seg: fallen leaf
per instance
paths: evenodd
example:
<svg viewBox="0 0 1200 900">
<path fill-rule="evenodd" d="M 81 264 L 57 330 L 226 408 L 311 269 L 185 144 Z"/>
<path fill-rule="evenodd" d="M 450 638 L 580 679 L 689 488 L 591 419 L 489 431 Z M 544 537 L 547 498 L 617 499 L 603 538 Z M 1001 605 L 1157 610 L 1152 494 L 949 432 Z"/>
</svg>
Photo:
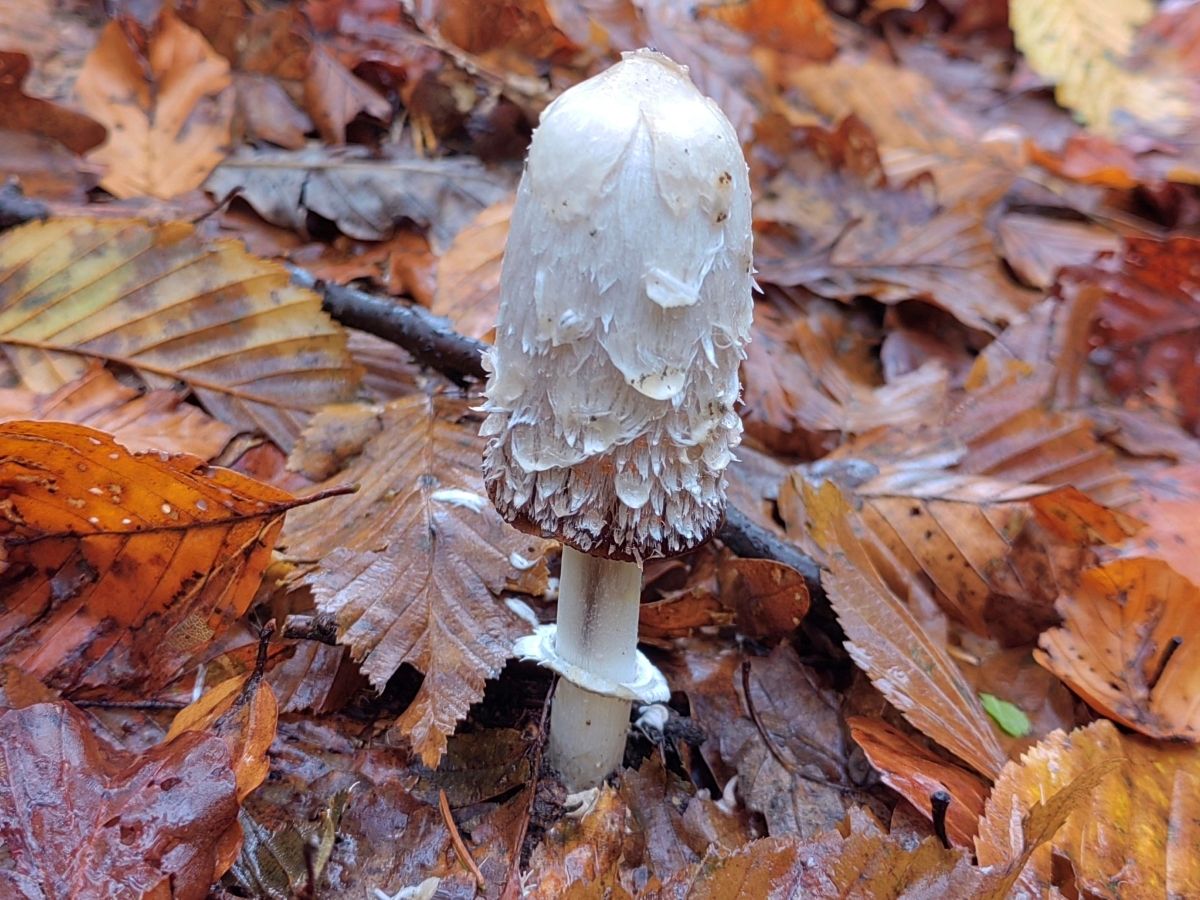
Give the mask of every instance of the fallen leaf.
<svg viewBox="0 0 1200 900">
<path fill-rule="evenodd" d="M 218 865 L 219 846 L 226 831 L 236 824 L 238 807 L 228 748 L 217 735 L 193 732 L 138 756 L 100 742 L 92 733 L 86 716 L 68 703 L 44 703 L 20 709 L 0 711 L 0 741 L 5 749 L 0 774 L 0 818 L 7 863 L 0 870 L 0 884 L 7 895 L 25 897 L 154 897 L 203 898 L 223 870 Z"/>
<path fill-rule="evenodd" d="M 659 756 L 653 755 L 637 769 L 626 769 L 622 774 L 619 789 L 620 795 L 642 833 L 652 872 L 661 880 L 666 881 L 681 870 L 689 869 L 697 863 L 702 854 L 688 844 L 682 812 L 694 794 L 690 787 L 666 769 Z"/>
<path fill-rule="evenodd" d="M 1042 829 L 1053 835 L 1050 845 L 1037 850 L 1022 871 L 1014 896 L 1040 897 L 1061 880 L 1051 856 L 1063 857 L 1074 870 L 1073 887 L 1101 898 L 1187 897 L 1200 893 L 1200 860 L 1194 852 L 1200 818 L 1200 757 L 1193 748 L 1152 742 L 1136 736 L 1122 736 L 1111 722 L 1104 719 L 1068 734 L 1058 730 L 1004 769 L 989 798 L 975 845 L 980 865 L 1003 865 L 1015 858 L 1019 836 L 1014 828 L 1043 797 L 1094 771 L 1102 779 L 1078 799 L 1079 804 L 1060 829 Z M 1114 758 L 1121 761 L 1116 771 L 1106 769 Z"/>
<path fill-rule="evenodd" d="M 33 420 L 71 422 L 109 433 L 122 445 L 134 451 L 160 450 L 172 453 L 190 453 L 208 460 L 214 459 L 235 435 L 234 429 L 210 417 L 197 407 L 186 404 L 182 395 L 174 391 L 162 389 L 142 393 L 121 383 L 99 363 L 94 363 L 79 377 L 50 394 L 39 394 L 24 388 L 0 388 L 0 421 Z"/>
<path fill-rule="evenodd" d="M 284 88 L 277 80 L 260 74 L 235 72 L 233 76 L 236 100 L 234 127 L 235 137 L 244 131 L 247 139 L 268 141 L 288 150 L 300 150 L 307 144 L 306 134 L 315 128 L 309 116 L 298 107 Z M 235 146 L 243 142 L 235 140 Z"/>
<path fill-rule="evenodd" d="M 0 128 L 0 159 L 4 159 L 4 170 L 7 177 L 15 180 L 29 197 L 80 203 L 86 202 L 88 192 L 98 183 L 103 169 L 95 164 L 87 163 L 56 141 L 33 134 Z"/>
<path fill-rule="evenodd" d="M 334 478 L 337 483 L 360 482 L 357 494 L 290 517 L 283 543 L 288 557 L 303 566 L 293 580 L 312 589 L 319 610 L 337 619 L 340 642 L 350 647 L 374 686 L 381 690 L 400 665 L 406 662 L 425 674 L 420 692 L 395 724 L 428 766 L 436 766 L 456 725 L 483 692 L 485 680 L 498 673 L 524 625 L 496 598 L 509 582 L 535 592 L 544 590 L 547 573 L 543 559 L 546 543 L 513 530 L 497 514 L 485 496 L 479 466 L 483 445 L 477 435 L 477 420 L 464 401 L 448 396 L 415 395 L 393 402 L 383 411 L 381 432 L 367 444 L 356 461 Z"/>
<path fill-rule="evenodd" d="M 28 133 L 56 141 L 75 153 L 83 154 L 105 140 L 106 134 L 105 128 L 92 118 L 59 105 L 25 94 L 22 86 L 30 71 L 29 57 L 23 53 L 0 50 L 0 102 L 5 110 L 4 127 L 9 130 Z"/>
<path fill-rule="evenodd" d="M 1179 419 L 1194 434 L 1200 426 L 1200 302 L 1194 284 L 1194 269 L 1200 265 L 1200 240 L 1180 236 L 1166 241 L 1130 239 L 1123 255 L 1105 257 L 1092 266 L 1068 269 L 1061 275 L 1058 290 L 1065 298 L 1099 297 L 1099 308 L 1092 338 L 1095 348 L 1091 359 L 1101 367 L 1109 387 L 1122 398 L 1142 392 Z"/>
<path fill-rule="evenodd" d="M 728 721 L 719 733 L 719 753 L 739 773 L 738 790 L 748 808 L 764 815 L 769 833 L 813 836 L 840 821 L 855 793 L 848 769 L 849 746 L 842 727 L 839 697 L 822 684 L 818 673 L 801 663 L 794 649 L 785 642 L 768 657 L 752 658 L 748 678 L 753 717 L 742 696 L 742 716 Z"/>
<path fill-rule="evenodd" d="M 567 896 L 568 889 L 580 887 L 599 880 L 616 868 L 621 855 L 628 828 L 626 823 L 630 813 L 617 791 L 603 784 L 589 811 L 579 819 L 562 818 L 547 833 L 544 840 L 536 846 L 528 864 L 529 882 L 534 888 L 528 895 L 535 900 L 558 900 Z M 580 891 L 576 896 L 583 898 L 588 896 L 588 892 Z"/>
<path fill-rule="evenodd" d="M 1024 737 L 1029 734 L 1032 726 L 1028 716 L 1016 705 L 1008 701 L 986 692 L 981 692 L 979 696 L 984 709 L 987 713 L 1005 733 L 1013 737 Z"/>
<path fill-rule="evenodd" d="M 1021 213 L 1008 213 L 1000 219 L 996 226 L 1001 250 L 1005 259 L 1024 283 L 1036 288 L 1047 289 L 1053 285 L 1059 269 L 1068 266 L 1090 264 L 1099 253 L 1120 251 L 1121 241 L 1115 233 L 1102 227 L 1078 221 L 1055 219 Z"/>
<path fill-rule="evenodd" d="M 324 139 L 331 144 L 345 144 L 346 126 L 363 112 L 385 124 L 390 120 L 392 111 L 390 103 L 346 68 L 335 55 L 319 43 L 314 45 L 309 60 L 309 69 L 303 83 L 306 108 Z"/>
<path fill-rule="evenodd" d="M 824 580 L 834 609 L 849 639 L 846 646 L 856 664 L 870 676 L 872 682 L 912 725 L 986 777 L 996 777 L 1006 758 L 976 695 L 939 643 L 931 639 L 900 598 L 885 581 L 838 506 L 845 503 L 831 483 L 820 489 L 830 507 L 831 527 L 837 535 L 838 552 L 829 559 L 830 573 Z"/>
<path fill-rule="evenodd" d="M 0 346 L 16 373 L 19 385 L 39 393 L 53 392 L 85 373 L 92 358 L 127 366 L 158 388 L 186 383 L 214 416 L 242 430 L 260 429 L 285 449 L 291 446 L 311 410 L 353 395 L 358 374 L 345 350 L 346 333 L 321 310 L 319 296 L 291 285 L 283 266 L 251 257 L 234 241 L 205 242 L 184 222 L 156 226 L 136 219 L 63 219 L 27 225 L 0 235 Z"/>
<path fill-rule="evenodd" d="M 432 311 L 451 320 L 459 332 L 487 341 L 493 331 L 499 307 L 500 272 L 513 204 L 512 199 L 505 199 L 484 209 L 456 237 L 437 263 L 437 286 L 432 305 Z"/>
<path fill-rule="evenodd" d="M 749 637 L 760 640 L 776 640 L 788 637 L 796 631 L 809 609 L 810 601 L 807 585 L 799 572 L 787 565 L 770 560 L 732 558 L 717 571 L 722 601 L 734 608 L 739 631 Z"/>
<path fill-rule="evenodd" d="M 1184 80 L 1169 73 L 1135 71 L 1129 64 L 1137 29 L 1151 19 L 1155 5 L 1149 0 L 1114 0 L 1100 9 L 1085 0 L 1055 0 L 1046 4 L 1037 0 L 1011 0 L 1010 20 L 1015 42 L 1032 68 L 1056 86 L 1057 102 L 1072 110 L 1080 120 L 1102 134 L 1119 133 L 1129 120 L 1139 121 L 1165 134 L 1178 134 L 1194 117 L 1194 100 Z"/>
<path fill-rule="evenodd" d="M 884 782 L 905 798 L 928 819 L 933 819 L 931 796 L 938 791 L 945 791 L 951 798 L 945 817 L 947 835 L 955 846 L 972 849 L 989 789 L 988 784 L 970 771 L 952 763 L 918 744 L 902 732 L 882 720 L 856 716 L 847 720 L 851 735 L 863 750 L 874 768 L 879 771 Z"/>
<path fill-rule="evenodd" d="M 334 222 L 345 235 L 362 240 L 381 240 L 390 236 L 399 220 L 408 219 L 427 229 L 436 253 L 448 246 L 456 234 L 482 209 L 508 195 L 512 187 L 506 177 L 469 158 L 422 159 L 402 154 L 379 158 L 358 146 L 332 151 L 319 146 L 294 152 L 239 150 L 217 168 L 204 186 L 211 193 L 221 198 L 235 191 L 269 222 L 304 232 L 310 211 Z"/>
<path fill-rule="evenodd" d="M 826 60 L 836 52 L 832 26 L 826 6 L 817 0 L 738 0 L 740 2 L 704 5 L 697 8 L 698 15 L 716 20 L 751 37 L 757 47 L 765 46 L 796 57 L 813 60 Z"/>
<path fill-rule="evenodd" d="M 271 832 L 244 811 L 239 819 L 245 834 L 239 857 L 227 875 L 246 895 L 274 900 L 289 900 L 304 889 L 312 877 L 321 878 L 334 849 L 340 823 L 349 798 L 349 791 L 338 793 L 322 808 L 315 821 L 302 820 L 286 823 Z"/>
<path fill-rule="evenodd" d="M 1151 737 L 1200 740 L 1200 633 L 1191 634 L 1200 624 L 1194 614 L 1200 602 L 1200 589 L 1161 560 L 1141 557 L 1115 560 L 1084 572 L 1079 587 L 1060 596 L 1056 607 L 1063 619 L 1063 626 L 1043 633 L 1034 656 L 1102 714 Z"/>
<path fill-rule="evenodd" d="M 0 616 L 0 645 L 4 659 L 60 689 L 131 687 L 149 691 L 167 682 L 248 606 L 258 587 L 286 510 L 297 502 L 288 494 L 188 455 L 131 454 L 102 432 L 71 424 L 18 422 L 0 425 L 0 491 L 7 511 L 0 535 L 7 562 L 2 578 L 7 602 Z"/>
<path fill-rule="evenodd" d="M 200 186 L 228 150 L 234 100 L 228 62 L 211 48 L 199 33 L 179 20 L 169 7 L 163 9 L 145 47 L 135 47 L 120 22 L 112 21 L 104 28 L 77 81 L 77 91 L 85 110 L 108 129 L 108 140 L 89 157 L 109 168 L 100 185 L 119 198 L 147 195 L 167 199 Z"/>
</svg>

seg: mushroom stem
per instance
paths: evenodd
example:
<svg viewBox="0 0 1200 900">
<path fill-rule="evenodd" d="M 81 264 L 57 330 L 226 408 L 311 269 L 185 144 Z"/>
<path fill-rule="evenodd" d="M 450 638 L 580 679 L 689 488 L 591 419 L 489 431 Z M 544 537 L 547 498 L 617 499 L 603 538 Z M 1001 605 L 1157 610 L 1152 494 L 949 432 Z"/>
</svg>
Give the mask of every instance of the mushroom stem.
<svg viewBox="0 0 1200 900">
<path fill-rule="evenodd" d="M 594 557 L 564 545 L 562 557 L 555 650 L 562 659 L 608 683 L 632 682 L 637 674 L 637 635 L 642 574 L 641 564 Z M 550 762 L 563 776 L 569 788 L 576 791 L 597 785 L 621 764 L 629 726 L 630 700 L 598 694 L 564 678 L 559 681 L 552 708 L 549 744 Z"/>
</svg>

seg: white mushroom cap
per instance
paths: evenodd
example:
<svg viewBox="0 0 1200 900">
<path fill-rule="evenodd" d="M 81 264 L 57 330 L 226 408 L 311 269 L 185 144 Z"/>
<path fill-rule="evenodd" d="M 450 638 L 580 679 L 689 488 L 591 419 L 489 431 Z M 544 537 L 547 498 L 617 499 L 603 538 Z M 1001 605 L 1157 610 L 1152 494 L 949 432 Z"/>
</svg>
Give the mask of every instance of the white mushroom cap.
<svg viewBox="0 0 1200 900">
<path fill-rule="evenodd" d="M 748 171 L 736 134 L 717 104 L 699 93 L 683 68 L 660 53 L 640 49 L 601 74 L 566 91 L 546 109 L 535 132 L 517 197 L 504 259 L 495 345 L 487 356 L 485 479 L 494 504 L 508 520 L 598 556 L 633 560 L 681 553 L 706 541 L 721 523 L 725 502 L 724 470 L 741 436 L 738 370 L 752 319 L 752 237 Z"/>
</svg>

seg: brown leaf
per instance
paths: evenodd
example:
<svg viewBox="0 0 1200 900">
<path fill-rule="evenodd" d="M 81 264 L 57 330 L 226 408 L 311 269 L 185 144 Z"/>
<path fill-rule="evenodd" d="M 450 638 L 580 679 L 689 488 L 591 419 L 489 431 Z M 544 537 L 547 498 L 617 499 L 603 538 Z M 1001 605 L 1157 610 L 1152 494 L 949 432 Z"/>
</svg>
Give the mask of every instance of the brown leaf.
<svg viewBox="0 0 1200 900">
<path fill-rule="evenodd" d="M 833 606 L 849 640 L 846 646 L 857 665 L 869 675 L 872 682 L 914 727 L 947 749 L 984 776 L 996 777 L 1006 757 L 974 692 L 938 642 L 932 639 L 889 585 L 884 581 L 860 539 L 854 535 L 846 518 L 845 501 L 830 483 L 820 490 L 839 549 L 831 558 L 826 587 Z"/>
<path fill-rule="evenodd" d="M 739 630 L 742 634 L 760 640 L 782 639 L 795 632 L 809 609 L 810 601 L 807 585 L 799 572 L 787 565 L 770 560 L 732 558 L 718 569 L 718 577 L 722 600 L 734 608 Z"/>
<path fill-rule="evenodd" d="M 1060 882 L 1051 855 L 1065 858 L 1074 870 L 1073 886 L 1101 898 L 1189 897 L 1200 893 L 1200 860 L 1195 853 L 1200 807 L 1200 758 L 1193 748 L 1152 742 L 1135 736 L 1122 736 L 1111 722 L 1102 720 L 1070 733 L 1056 732 L 1005 769 L 989 797 L 976 845 L 980 865 L 1006 864 L 1016 856 L 1018 836 L 1013 833 L 1013 822 L 1021 821 L 1040 800 L 1061 787 L 1095 772 L 1102 778 L 1078 798 L 1078 805 L 1060 829 L 1042 828 L 1053 835 L 1052 843 L 1034 852 L 1017 885 L 1023 896 L 1044 896 L 1050 885 Z M 1117 771 L 1106 770 L 1113 758 L 1123 758 Z"/>
<path fill-rule="evenodd" d="M 235 618 L 243 613 L 256 592 L 286 510 L 296 502 L 290 495 L 227 470 L 211 469 L 193 456 L 132 455 L 102 432 L 70 424 L 20 422 L 0 425 L 0 492 L 6 512 L 0 527 L 0 542 L 8 562 L 1 578 L 8 601 L 0 617 L 0 646 L 5 660 L 63 690 L 86 686 L 154 688 L 163 684 Z"/>
<path fill-rule="evenodd" d="M 0 159 L 4 159 L 4 172 L 10 178 L 16 179 L 27 196 L 50 200 L 57 200 L 81 203 L 86 202 L 87 192 L 97 185 L 103 170 L 100 166 L 85 162 L 56 141 L 25 132 L 19 132 L 0 128 Z"/>
<path fill-rule="evenodd" d="M 402 150 L 380 157 L 359 146 L 334 149 L 315 147 L 293 152 L 242 148 L 219 166 L 204 186 L 211 193 L 221 198 L 235 191 L 269 222 L 304 232 L 310 210 L 334 222 L 345 235 L 362 240 L 383 240 L 391 235 L 397 222 L 407 218 L 428 229 L 430 242 L 436 252 L 448 246 L 456 234 L 482 209 L 508 195 L 511 186 L 504 174 L 487 169 L 470 157 L 419 159 Z"/>
<path fill-rule="evenodd" d="M 719 734 L 720 755 L 738 770 L 738 790 L 748 808 L 764 815 L 769 832 L 774 835 L 798 833 L 810 837 L 840 821 L 853 794 L 848 771 L 848 746 L 841 723 L 839 697 L 823 685 L 817 673 L 800 662 L 794 649 L 785 642 L 768 657 L 751 659 L 748 679 L 754 715 L 744 703 L 742 716 L 727 723 Z"/>
<path fill-rule="evenodd" d="M 603 785 L 591 809 L 579 819 L 563 818 L 548 831 L 545 838 L 534 850 L 528 864 L 529 882 L 535 888 L 527 895 L 537 900 L 557 900 L 566 896 L 569 887 L 578 887 L 599 880 L 615 869 L 621 857 L 626 836 L 629 811 L 616 789 Z M 574 895 L 582 900 L 589 893 L 581 892 Z"/>
<path fill-rule="evenodd" d="M 0 50 L 0 104 L 5 109 L 4 124 L 6 129 L 40 136 L 58 142 L 77 154 L 83 154 L 102 142 L 106 136 L 105 128 L 90 117 L 50 102 L 26 95 L 21 87 L 30 71 L 29 57 L 23 53 Z"/>
<path fill-rule="evenodd" d="M 168 7 L 163 10 L 145 48 L 132 46 L 129 35 L 118 20 L 108 23 L 76 82 L 78 93 L 85 110 L 108 129 L 109 139 L 89 157 L 109 167 L 101 186 L 119 198 L 150 195 L 166 199 L 198 187 L 227 152 L 234 101 L 228 62 L 214 51 L 197 31 L 182 23 Z"/>
<path fill-rule="evenodd" d="M 626 769 L 622 774 L 619 789 L 620 795 L 642 832 L 651 868 L 656 877 L 665 881 L 680 871 L 691 868 L 701 857 L 687 841 L 682 813 L 694 793 L 683 782 L 666 769 L 659 756 L 654 755 L 642 763 L 639 769 Z"/>
<path fill-rule="evenodd" d="M 323 138 L 330 144 L 345 144 L 346 126 L 360 114 L 364 113 L 384 123 L 390 121 L 392 110 L 390 104 L 371 87 L 358 78 L 321 44 L 314 44 L 309 60 L 309 69 L 303 83 L 305 104 Z"/>
<path fill-rule="evenodd" d="M 18 710 L 0 710 L 0 743 L 4 748 L 4 765 L 0 767 L 0 813 L 7 864 L 0 869 L 0 884 L 5 895 L 27 897 L 153 897 L 203 898 L 224 869 L 218 865 L 219 847 L 228 829 L 236 826 L 238 807 L 228 748 L 218 736 L 195 732 L 137 755 L 103 744 L 92 734 L 86 716 L 67 703 L 44 703 Z"/>
<path fill-rule="evenodd" d="M 1200 240 L 1180 237 L 1161 242 L 1147 239 L 1129 240 L 1124 255 L 1107 257 L 1092 266 L 1069 269 L 1061 276 L 1059 289 L 1065 298 L 1100 295 L 1100 306 L 1092 341 L 1099 347 L 1093 359 L 1101 365 L 1109 387 L 1122 397 L 1141 393 L 1176 416 L 1194 434 L 1200 427 L 1200 301 L 1193 286 L 1194 271 L 1200 264 Z"/>
<path fill-rule="evenodd" d="M 952 618 L 981 635 L 989 635 L 1011 645 L 1028 642 L 1056 621 L 1052 605 L 1059 592 L 1073 584 L 1082 568 L 1095 563 L 1094 545 L 1120 542 L 1137 528 L 1132 519 L 1091 501 L 1074 487 L 1049 488 L 952 473 L 907 462 L 882 471 L 866 461 L 850 458 L 814 468 L 810 477 L 794 476 L 791 496 L 782 501 L 791 532 L 807 529 L 825 553 L 835 552 L 847 536 L 860 541 L 892 592 L 916 605 L 936 605 Z M 861 537 L 841 533 L 834 524 L 849 502 L 855 506 L 852 519 Z M 836 490 L 827 493 L 828 476 L 843 484 L 844 502 Z"/>
<path fill-rule="evenodd" d="M 86 372 L 91 358 L 117 363 L 139 371 L 153 386 L 188 385 L 212 414 L 239 429 L 260 429 L 282 447 L 289 448 L 312 409 L 353 395 L 359 375 L 345 351 L 345 332 L 321 310 L 319 296 L 291 285 L 282 265 L 252 258 L 234 241 L 205 242 L 184 222 L 157 226 L 135 219 L 60 219 L 30 225 L 0 235 L 0 345 L 23 387 L 39 393 L 53 392 Z"/>
<path fill-rule="evenodd" d="M 1079 588 L 1060 597 L 1056 607 L 1063 619 L 1063 626 L 1043 633 L 1035 657 L 1101 713 L 1150 737 L 1200 740 L 1200 624 L 1195 612 L 1200 605 L 1200 588 L 1160 560 L 1141 557 L 1115 560 L 1084 572 Z"/>
<path fill-rule="evenodd" d="M 156 449 L 173 453 L 190 453 L 208 460 L 214 459 L 235 435 L 234 429 L 211 418 L 197 407 L 186 404 L 178 392 L 162 389 L 141 393 L 121 383 L 99 363 L 94 363 L 79 377 L 50 394 L 39 394 L 24 388 L 0 388 L 0 421 L 29 420 L 49 420 L 76 423 L 110 433 L 119 443 L 136 452 Z"/>
<path fill-rule="evenodd" d="M 756 46 L 767 46 L 790 55 L 813 60 L 825 60 L 833 56 L 836 51 L 829 14 L 824 4 L 816 0 L 739 0 L 739 2 L 699 6 L 697 12 L 703 17 L 711 17 L 753 38 Z"/>
<path fill-rule="evenodd" d="M 1200 584 L 1200 535 L 1195 526 L 1200 505 L 1200 460 L 1161 470 L 1141 484 L 1137 502 L 1129 507 L 1128 512 L 1146 524 L 1125 546 L 1124 555 L 1153 557 L 1161 559 L 1194 584 Z M 1197 444 L 1189 439 L 1186 446 L 1194 452 Z M 1161 450 L 1164 446 L 1154 434 L 1156 448 Z M 1126 434 L 1133 430 L 1127 427 Z"/>
<path fill-rule="evenodd" d="M 945 815 L 947 835 L 956 846 L 971 850 L 988 793 L 988 785 L 973 773 L 942 758 L 916 743 L 902 732 L 882 720 L 856 716 L 846 720 L 852 736 L 866 754 L 871 763 L 881 774 L 883 781 L 899 793 L 932 821 L 931 796 L 938 791 L 946 791 L 952 799 Z"/>
<path fill-rule="evenodd" d="M 307 143 L 306 134 L 314 129 L 313 122 L 292 100 L 289 94 L 277 80 L 259 74 L 235 72 L 233 76 L 236 96 L 235 136 L 243 128 L 247 139 L 268 141 L 286 149 L 299 150 Z"/>
<path fill-rule="evenodd" d="M 482 210 L 471 223 L 459 233 L 437 263 L 437 286 L 431 310 L 451 320 L 459 332 L 488 341 L 495 325 L 499 305 L 499 289 L 501 265 L 513 206 L 512 199 L 504 199 Z"/>
<path fill-rule="evenodd" d="M 428 766 L 435 766 L 445 749 L 447 736 L 483 692 L 485 680 L 499 671 L 523 625 L 496 598 L 509 582 L 536 593 L 544 589 L 548 572 L 542 559 L 547 543 L 515 531 L 500 518 L 485 496 L 479 467 L 482 450 L 477 421 L 464 401 L 446 396 L 415 395 L 389 404 L 382 416 L 382 429 L 351 466 L 334 478 L 336 483 L 360 482 L 359 493 L 290 517 L 284 542 L 288 557 L 306 564 L 294 580 L 313 589 L 319 610 L 337 618 L 340 642 L 349 645 L 373 684 L 381 690 L 399 666 L 406 662 L 426 674 L 420 692 L 396 724 Z"/>
<path fill-rule="evenodd" d="M 166 744 L 185 733 L 192 732 L 217 734 L 229 747 L 237 784 L 237 797 L 239 804 L 264 781 L 270 768 L 267 751 L 275 737 L 278 713 L 278 706 L 273 690 L 258 671 L 249 675 L 235 676 L 215 686 L 176 715 L 164 740 Z"/>
<path fill-rule="evenodd" d="M 1112 231 L 1099 226 L 1071 220 L 1053 219 L 1020 213 L 1008 213 L 1000 219 L 996 226 L 1002 254 L 1023 282 L 1033 287 L 1044 289 L 1052 287 L 1059 269 L 1068 266 L 1089 264 L 1099 253 L 1120 251 L 1121 241 Z"/>
</svg>

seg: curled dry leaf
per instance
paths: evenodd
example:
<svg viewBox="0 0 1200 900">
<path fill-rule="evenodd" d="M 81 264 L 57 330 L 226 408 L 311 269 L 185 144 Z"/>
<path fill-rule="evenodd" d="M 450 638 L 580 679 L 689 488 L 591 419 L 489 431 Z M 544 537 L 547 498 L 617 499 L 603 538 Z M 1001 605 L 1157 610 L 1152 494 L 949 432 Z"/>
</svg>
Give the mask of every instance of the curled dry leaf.
<svg viewBox="0 0 1200 900">
<path fill-rule="evenodd" d="M 219 455 L 235 434 L 235 429 L 210 417 L 197 407 L 186 404 L 182 395 L 172 390 L 162 389 L 142 393 L 121 383 L 98 362 L 93 362 L 82 375 L 52 393 L 42 394 L 23 388 L 0 388 L 0 421 L 29 420 L 49 420 L 76 423 L 110 433 L 121 444 L 134 451 L 160 450 L 177 453 L 185 452 L 210 460 Z"/>
<path fill-rule="evenodd" d="M 89 157 L 109 168 L 100 185 L 119 198 L 150 196 L 167 199 L 198 187 L 228 151 L 234 102 L 228 62 L 214 51 L 201 34 L 179 20 L 170 7 L 164 7 L 145 48 L 132 46 L 129 34 L 119 21 L 109 21 L 80 73 L 76 89 L 85 110 L 108 129 L 108 140 Z"/>
<path fill-rule="evenodd" d="M 154 688 L 163 685 L 247 607 L 256 592 L 287 509 L 298 502 L 287 493 L 224 469 L 210 468 L 195 456 L 134 455 L 101 432 L 71 424 L 19 422 L 0 425 L 0 494 L 5 512 L 0 524 L 0 545 L 8 562 L 0 580 L 7 601 L 0 617 L 0 657 L 64 691 L 85 686 Z"/>
<path fill-rule="evenodd" d="M 205 897 L 212 882 L 225 871 L 219 859 L 228 829 L 236 827 L 238 805 L 228 746 L 218 735 L 192 732 L 138 756 L 100 742 L 92 733 L 86 715 L 67 703 L 43 703 L 17 710 L 0 710 L 0 742 L 5 750 L 0 773 L 0 839 L 5 849 L 5 864 L 0 869 L 0 892 L 13 897 L 172 897 L 195 900 Z"/>
<path fill-rule="evenodd" d="M 884 782 L 898 792 L 929 819 L 933 819 L 931 797 L 936 791 L 946 791 L 951 799 L 945 818 L 947 835 L 955 846 L 971 850 L 988 793 L 988 785 L 975 774 L 938 756 L 882 720 L 856 716 L 846 720 L 852 736 L 866 754 L 871 763 L 880 773 Z"/>
<path fill-rule="evenodd" d="M 429 230 L 430 242 L 439 253 L 480 210 L 510 194 L 512 184 L 503 174 L 488 169 L 470 157 L 423 159 L 407 154 L 381 158 L 358 146 L 332 152 L 320 146 L 293 152 L 240 150 L 219 166 L 205 184 L 206 190 L 220 198 L 235 191 L 267 221 L 305 233 L 310 211 L 334 222 L 345 235 L 362 240 L 384 240 L 392 234 L 397 222 L 407 218 Z"/>
<path fill-rule="evenodd" d="M 1043 633 L 1035 657 L 1104 715 L 1151 737 L 1200 740 L 1200 616 L 1200 588 L 1159 559 L 1139 557 L 1115 560 L 1084 572 L 1079 587 L 1061 596 L 1056 606 L 1064 625 Z"/>
<path fill-rule="evenodd" d="M 0 347 L 23 387 L 41 393 L 54 391 L 85 373 L 92 358 L 133 368 L 155 387 L 184 382 L 214 416 L 241 430 L 259 429 L 285 449 L 291 446 L 312 409 L 353 396 L 359 373 L 345 351 L 346 333 L 323 312 L 318 295 L 290 285 L 288 272 L 281 265 L 252 257 L 235 241 L 204 242 L 186 222 L 157 225 L 130 219 L 61 219 L 17 228 L 0 236 Z"/>
<path fill-rule="evenodd" d="M 1200 757 L 1192 747 L 1152 742 L 1137 736 L 1122 736 L 1110 721 L 1102 720 L 1068 734 L 1057 730 L 1017 761 L 1008 763 L 990 795 L 975 845 L 980 866 L 1009 864 L 1019 851 L 1017 823 L 1035 819 L 1033 812 L 1042 799 L 1076 780 L 1091 778 L 1093 786 L 1077 798 L 1076 807 L 1060 828 L 1041 827 L 1051 843 L 1034 852 L 1011 895 L 1018 898 L 1042 897 L 1063 878 L 1052 857 L 1063 857 L 1074 871 L 1073 888 L 1099 898 L 1130 899 L 1200 896 L 1200 858 L 1195 851 L 1200 831 Z"/>
<path fill-rule="evenodd" d="M 1068 266 L 1089 264 L 1099 253 L 1120 251 L 1121 241 L 1115 233 L 1098 225 L 1070 220 L 1055 219 L 1015 212 L 1004 215 L 996 225 L 1001 250 L 1007 262 L 1025 283 L 1035 288 L 1048 289 L 1053 285 L 1059 269 Z"/>
<path fill-rule="evenodd" d="M 402 663 L 410 664 L 426 675 L 419 693 L 396 724 L 428 766 L 436 766 L 458 721 L 483 693 L 485 680 L 499 671 L 523 625 L 497 598 L 507 584 L 540 594 L 548 578 L 543 556 L 547 543 L 515 531 L 498 516 L 484 494 L 479 465 L 482 452 L 477 420 L 463 400 L 447 396 L 414 395 L 388 404 L 381 417 L 382 431 L 365 445 L 361 455 L 333 481 L 360 483 L 358 493 L 290 516 L 284 540 L 287 555 L 302 567 L 293 580 L 313 589 L 319 611 L 336 618 L 340 642 L 349 646 L 373 684 L 381 690 Z"/>
<path fill-rule="evenodd" d="M 371 87 L 359 79 L 342 64 L 340 60 L 321 44 L 314 44 L 309 59 L 309 69 L 303 83 L 306 108 L 324 139 L 332 144 L 344 144 L 346 127 L 360 113 L 365 113 L 385 123 L 391 118 L 391 105 Z"/>
<path fill-rule="evenodd" d="M 821 501 L 837 540 L 837 550 L 830 560 L 830 574 L 824 578 L 832 605 L 848 637 L 847 648 L 857 665 L 867 673 L 872 682 L 912 725 L 986 777 L 996 777 L 1006 760 L 991 724 L 974 693 L 940 643 L 931 638 L 906 605 L 881 576 L 862 541 L 852 531 L 843 497 L 831 483 L 821 489 Z"/>
</svg>

